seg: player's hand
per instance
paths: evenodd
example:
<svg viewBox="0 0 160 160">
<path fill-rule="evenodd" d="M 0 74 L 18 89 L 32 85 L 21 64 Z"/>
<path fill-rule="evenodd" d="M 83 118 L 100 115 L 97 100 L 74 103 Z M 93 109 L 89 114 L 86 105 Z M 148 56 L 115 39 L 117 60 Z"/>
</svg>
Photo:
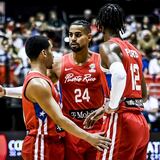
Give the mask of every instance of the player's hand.
<svg viewBox="0 0 160 160">
<path fill-rule="evenodd" d="M 85 119 L 83 124 L 85 129 L 89 129 L 93 127 L 96 122 L 101 118 L 103 117 L 103 114 L 105 111 L 103 107 L 100 108 L 94 111 L 85 118 L 87 119 Z"/>
<path fill-rule="evenodd" d="M 110 102 L 108 102 L 104 104 L 103 107 L 105 111 L 105 113 L 110 114 L 111 114 L 118 110 L 118 107 L 114 109 L 110 108 L 109 103 Z"/>
<path fill-rule="evenodd" d="M 6 96 L 5 95 L 5 91 L 4 86 L 3 88 L 1 84 L 0 86 L 0 97 Z"/>
<path fill-rule="evenodd" d="M 104 137 L 104 132 L 100 132 L 102 133 L 89 133 L 91 134 L 87 137 L 87 141 L 98 150 L 101 151 L 103 151 L 105 149 L 109 149 L 109 148 L 111 145 L 111 139 L 110 139 L 106 137 Z"/>
</svg>

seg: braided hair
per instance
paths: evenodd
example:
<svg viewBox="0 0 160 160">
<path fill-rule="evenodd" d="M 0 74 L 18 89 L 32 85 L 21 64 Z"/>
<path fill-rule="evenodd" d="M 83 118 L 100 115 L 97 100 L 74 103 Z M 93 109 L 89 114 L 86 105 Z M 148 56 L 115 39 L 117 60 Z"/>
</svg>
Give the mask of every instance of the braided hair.
<svg viewBox="0 0 160 160">
<path fill-rule="evenodd" d="M 103 26 L 105 30 L 107 28 L 117 33 L 121 32 L 123 34 L 125 30 L 124 29 L 123 11 L 121 7 L 119 5 L 115 4 L 107 3 L 109 4 L 104 5 L 99 11 L 96 22 L 98 29 L 102 29 Z"/>
</svg>

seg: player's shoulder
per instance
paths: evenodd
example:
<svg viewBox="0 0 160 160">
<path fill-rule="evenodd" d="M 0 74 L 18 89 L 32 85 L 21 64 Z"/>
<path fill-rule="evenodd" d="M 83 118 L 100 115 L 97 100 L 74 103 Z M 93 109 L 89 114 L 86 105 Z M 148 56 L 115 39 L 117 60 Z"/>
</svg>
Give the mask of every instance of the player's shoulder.
<svg viewBox="0 0 160 160">
<path fill-rule="evenodd" d="M 30 86 L 35 87 L 44 86 L 44 85 L 48 84 L 47 80 L 43 79 L 45 78 L 39 77 L 34 77 L 36 78 L 32 78 L 28 83 Z"/>
<path fill-rule="evenodd" d="M 42 78 L 38 77 L 31 79 L 28 84 L 27 87 L 27 91 L 30 91 L 36 93 L 42 92 L 46 92 L 50 87 L 50 85 L 48 81 Z"/>
<path fill-rule="evenodd" d="M 50 95 L 51 87 L 51 86 L 48 81 L 42 78 L 38 77 L 31 79 L 27 85 L 25 91 L 25 93 L 28 99 L 35 101 L 35 98 L 41 97 L 42 99 L 42 96 L 45 97 L 49 95 Z"/>
<path fill-rule="evenodd" d="M 113 52 L 117 53 L 121 51 L 121 48 L 119 44 L 115 42 L 111 41 L 107 41 L 101 44 L 101 46 L 103 49 L 104 47 L 106 51 L 107 50 L 109 52 Z"/>
</svg>

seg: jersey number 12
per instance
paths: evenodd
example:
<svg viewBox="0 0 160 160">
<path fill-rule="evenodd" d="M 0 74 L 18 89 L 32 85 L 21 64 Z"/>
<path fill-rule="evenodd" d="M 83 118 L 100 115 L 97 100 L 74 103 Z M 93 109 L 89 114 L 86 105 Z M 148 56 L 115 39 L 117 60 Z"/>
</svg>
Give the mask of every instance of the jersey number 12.
<svg viewBox="0 0 160 160">
<path fill-rule="evenodd" d="M 141 85 L 138 85 L 137 82 L 140 81 L 139 67 L 137 64 L 131 64 L 130 67 L 131 72 L 132 84 L 132 90 L 137 90 L 137 91 L 141 90 Z"/>
</svg>

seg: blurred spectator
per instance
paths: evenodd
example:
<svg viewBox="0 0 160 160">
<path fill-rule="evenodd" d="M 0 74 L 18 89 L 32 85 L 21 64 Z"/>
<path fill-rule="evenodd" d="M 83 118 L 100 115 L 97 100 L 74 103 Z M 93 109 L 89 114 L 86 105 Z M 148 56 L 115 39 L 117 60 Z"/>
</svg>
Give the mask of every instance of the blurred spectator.
<svg viewBox="0 0 160 160">
<path fill-rule="evenodd" d="M 158 129 L 159 128 L 154 128 L 154 122 L 155 124 L 158 118 L 158 112 L 159 108 L 158 99 L 153 96 L 150 96 L 149 93 L 149 89 L 148 91 L 148 99 L 144 104 L 144 111 L 146 112 L 145 115 L 148 116 L 149 119 L 148 120 L 149 126 L 150 124 L 150 129 L 153 131 L 157 131 Z"/>
<path fill-rule="evenodd" d="M 26 75 L 30 69 L 30 63 L 28 58 L 26 54 L 24 44 L 23 46 L 19 51 L 17 56 L 22 60 L 22 63 L 15 69 L 14 74 L 15 76 L 16 74 L 17 80 L 17 84 L 18 86 L 23 85 L 23 82 Z"/>
<path fill-rule="evenodd" d="M 144 16 L 142 20 L 142 29 L 145 30 L 150 30 L 151 26 L 151 25 L 150 21 L 149 16 Z"/>
<path fill-rule="evenodd" d="M 150 60 L 154 57 L 153 52 L 156 47 L 156 44 L 154 39 L 153 38 L 152 33 L 148 30 L 145 30 L 141 31 L 141 34 L 139 39 L 138 42 L 137 48 L 141 50 L 142 54 L 143 71 L 144 74 L 148 74 L 149 70 L 148 72 L 149 68 L 149 64 Z"/>
<path fill-rule="evenodd" d="M 47 27 L 46 17 L 44 13 L 43 12 L 38 12 L 36 15 L 35 22 L 36 28 L 40 31 L 38 32 L 45 30 Z"/>
<path fill-rule="evenodd" d="M 156 46 L 155 39 L 154 41 L 152 33 L 148 30 L 144 30 L 141 32 L 141 36 L 138 43 L 138 48 L 144 52 L 146 52 L 144 51 L 151 49 L 149 50 L 154 50 Z"/>
<path fill-rule="evenodd" d="M 59 37 L 59 33 L 58 35 L 57 32 L 52 30 L 48 31 L 49 30 L 45 31 L 44 30 L 43 35 L 45 34 L 48 38 L 49 37 L 51 41 L 53 46 L 52 49 L 53 54 L 55 58 L 60 57 L 64 54 L 64 50 L 62 50 L 61 45 L 61 40 L 60 42 L 61 38 Z"/>
<path fill-rule="evenodd" d="M 137 30 L 137 24 L 136 19 L 134 15 L 131 15 L 127 17 L 126 20 L 126 30 L 130 30 L 132 32 L 136 32 Z"/>
<path fill-rule="evenodd" d="M 155 8 L 153 11 L 154 16 L 158 17 L 157 18 L 157 21 L 159 24 L 160 20 L 160 8 Z"/>
<path fill-rule="evenodd" d="M 64 48 L 65 46 L 64 39 L 66 35 L 66 32 L 67 26 L 62 19 L 62 18 L 59 17 L 57 12 L 55 11 L 57 10 L 52 10 L 49 12 L 48 27 L 47 26 L 48 30 L 52 30 L 52 31 L 56 32 L 56 33 L 60 40 L 59 44 L 60 46 L 60 48 Z"/>
<path fill-rule="evenodd" d="M 12 53 L 13 50 L 12 45 L 9 44 L 9 42 L 8 38 L 3 38 L 2 43 L 1 41 L 0 59 L 0 84 L 2 84 L 4 86 L 12 87 L 18 85 L 17 78 L 14 72 L 19 65 L 20 65 L 21 59 L 17 57 L 14 57 Z M 0 105 L 5 105 L 2 107 L 6 107 L 1 111 L 2 115 L 2 116 L 0 119 L 1 121 L 1 118 L 4 120 L 6 117 L 9 124 L 8 123 L 6 127 L 2 124 L 1 123 L 0 128 L 6 130 L 9 126 L 10 130 L 15 128 L 16 124 L 19 124 L 17 123 L 16 122 L 16 115 L 15 111 L 18 109 L 19 110 L 21 110 L 20 105 L 21 107 L 21 100 L 12 98 L 5 98 L 1 100 L 0 101 Z M 3 115 L 4 112 L 4 117 Z M 5 124 L 6 126 L 6 121 Z"/>
<path fill-rule="evenodd" d="M 153 24 L 151 28 L 151 31 L 153 38 L 154 39 L 156 44 L 160 45 L 160 30 L 157 25 L 155 25 Z"/>
<path fill-rule="evenodd" d="M 127 17 L 126 20 L 125 29 L 125 33 L 122 34 L 121 32 L 121 37 L 124 39 L 126 39 L 132 43 L 136 48 L 137 46 L 137 42 L 138 44 L 137 39 L 137 33 L 138 23 L 137 23 L 134 15 L 131 15 Z"/>
<path fill-rule="evenodd" d="M 103 33 L 98 31 L 96 24 L 96 20 L 94 17 L 91 22 L 91 28 L 92 40 L 91 40 L 89 49 L 94 52 L 97 52 L 98 54 L 99 50 L 99 45 L 103 40 Z"/>
<path fill-rule="evenodd" d="M 12 50 L 11 45 L 9 43 L 8 38 L 3 38 L 3 40 L 1 42 L 0 59 L 0 84 L 2 84 L 6 86 L 16 86 L 17 84 L 18 83 L 14 80 L 16 79 L 14 75 L 14 71 L 18 65 L 16 59 L 12 56 L 12 52 L 11 52 Z"/>
<path fill-rule="evenodd" d="M 155 52 L 155 57 L 154 58 L 150 60 L 149 65 L 149 74 L 154 75 L 160 74 L 160 50 Z"/>
<path fill-rule="evenodd" d="M 142 54 L 143 71 L 144 74 L 148 74 L 149 72 L 149 63 L 150 61 L 153 57 L 153 51 L 156 47 L 156 44 L 153 38 L 152 33 L 148 30 L 142 30 L 140 34 L 140 37 L 139 38 L 137 47 L 141 50 Z"/>
<path fill-rule="evenodd" d="M 17 57 L 17 55 L 19 51 L 23 46 L 23 39 L 22 39 L 20 34 L 20 30 L 16 29 L 18 30 L 14 29 L 16 30 L 13 30 L 11 38 L 11 42 L 12 46 L 13 50 L 12 48 L 13 54 L 12 52 L 13 56 Z"/>
</svg>

